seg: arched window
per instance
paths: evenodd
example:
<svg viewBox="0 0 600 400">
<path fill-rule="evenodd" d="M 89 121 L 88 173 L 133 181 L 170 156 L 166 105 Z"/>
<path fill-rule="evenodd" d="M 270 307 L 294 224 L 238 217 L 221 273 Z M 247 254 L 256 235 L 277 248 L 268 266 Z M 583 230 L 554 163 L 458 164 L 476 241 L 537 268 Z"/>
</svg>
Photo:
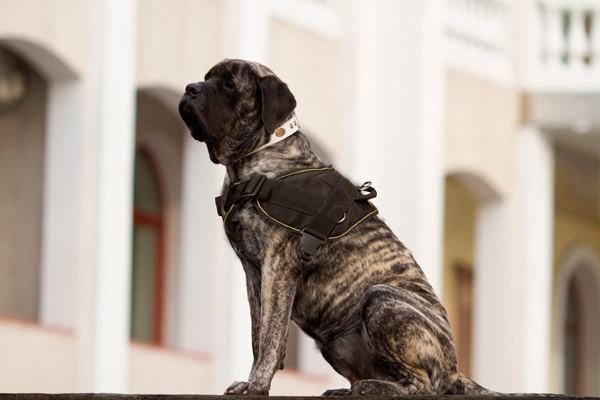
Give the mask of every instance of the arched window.
<svg viewBox="0 0 600 400">
<path fill-rule="evenodd" d="M 586 245 L 576 244 L 571 248 L 562 262 L 556 278 L 556 286 L 554 298 L 554 328 L 553 351 L 556 357 L 555 367 L 553 371 L 553 379 L 556 384 L 554 390 L 570 395 L 591 396 L 598 396 L 600 392 L 600 383 L 597 378 L 600 367 L 600 320 L 598 312 L 600 308 L 600 265 L 594 249 Z"/>
<path fill-rule="evenodd" d="M 135 339 L 156 342 L 163 342 L 164 294 L 165 269 L 164 264 L 164 216 L 160 185 L 156 171 L 151 158 L 144 150 L 138 147 L 135 158 L 134 187 L 134 210 L 132 268 L 132 297 L 131 336 Z"/>
</svg>

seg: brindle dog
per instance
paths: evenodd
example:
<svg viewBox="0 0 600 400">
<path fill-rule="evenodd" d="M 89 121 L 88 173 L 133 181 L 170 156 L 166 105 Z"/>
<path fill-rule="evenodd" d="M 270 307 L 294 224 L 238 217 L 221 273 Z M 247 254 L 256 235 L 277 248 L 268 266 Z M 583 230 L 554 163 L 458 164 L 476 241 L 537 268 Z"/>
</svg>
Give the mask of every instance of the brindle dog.
<svg viewBox="0 0 600 400">
<path fill-rule="evenodd" d="M 253 365 L 247 382 L 234 382 L 224 393 L 267 395 L 275 372 L 283 367 L 287 331 L 290 318 L 315 341 L 324 358 L 352 384 L 350 389 L 329 390 L 325 395 L 361 394 L 368 395 L 389 395 L 488 394 L 492 393 L 458 371 L 454 343 L 446 312 L 411 253 L 382 221 L 375 217 L 360 224 L 345 236 L 325 243 L 311 262 L 303 263 L 299 255 L 299 236 L 278 224 L 269 221 L 248 201 L 234 217 L 235 231 L 254 260 L 240 257 L 246 276 L 252 326 Z M 206 143 L 212 162 L 226 165 L 225 190 L 233 183 L 246 180 L 258 173 L 273 178 L 292 169 L 325 166 L 313 152 L 306 137 L 299 132 L 280 142 L 250 154 L 254 150 L 269 142 L 275 130 L 293 114 L 297 102 L 287 86 L 266 66 L 242 60 L 224 60 L 209 70 L 203 82 L 188 84 L 179 106 L 180 113 L 195 139 Z"/>
</svg>

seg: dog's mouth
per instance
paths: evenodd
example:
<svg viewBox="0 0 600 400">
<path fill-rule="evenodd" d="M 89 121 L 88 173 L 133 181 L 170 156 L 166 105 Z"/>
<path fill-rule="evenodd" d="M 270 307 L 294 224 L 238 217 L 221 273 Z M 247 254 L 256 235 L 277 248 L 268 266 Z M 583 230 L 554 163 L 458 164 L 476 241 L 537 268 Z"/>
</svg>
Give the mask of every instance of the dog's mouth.
<svg viewBox="0 0 600 400">
<path fill-rule="evenodd" d="M 181 100 L 179 106 L 179 112 L 182 119 L 191 132 L 191 136 L 196 140 L 204 142 L 205 140 L 205 136 L 198 120 L 194 109 L 189 103 L 188 97 L 184 95 Z"/>
<path fill-rule="evenodd" d="M 216 156 L 216 147 L 219 141 L 219 140 L 210 135 L 207 129 L 203 129 L 198 112 L 198 108 L 193 105 L 188 97 L 184 95 L 181 100 L 179 106 L 179 112 L 182 119 L 190 131 L 192 138 L 201 142 L 205 142 L 209 152 L 210 158 L 213 163 L 218 163 Z"/>
<path fill-rule="evenodd" d="M 194 106 L 185 94 L 179 104 L 179 112 L 184 122 L 189 129 L 192 137 L 196 140 L 203 142 L 206 142 L 207 145 L 212 146 L 218 143 L 218 139 L 211 135 L 208 129 L 203 128 L 200 115 L 201 111 L 199 108 Z"/>
</svg>

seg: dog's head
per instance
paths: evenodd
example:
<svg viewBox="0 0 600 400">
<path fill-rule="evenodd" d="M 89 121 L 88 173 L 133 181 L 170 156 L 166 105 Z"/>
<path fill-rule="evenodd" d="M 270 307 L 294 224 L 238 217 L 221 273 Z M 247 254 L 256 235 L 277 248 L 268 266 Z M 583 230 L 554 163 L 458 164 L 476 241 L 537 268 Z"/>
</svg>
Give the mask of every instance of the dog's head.
<svg viewBox="0 0 600 400">
<path fill-rule="evenodd" d="M 188 85 L 179 105 L 180 115 L 190 130 L 193 138 L 206 143 L 212 162 L 227 165 L 232 165 L 257 147 L 267 142 L 271 134 L 290 117 L 296 107 L 296 101 L 286 84 L 279 79 L 270 69 L 258 63 L 241 60 L 231 60 L 227 59 L 215 65 L 206 75 L 203 82 L 192 83 Z"/>
</svg>

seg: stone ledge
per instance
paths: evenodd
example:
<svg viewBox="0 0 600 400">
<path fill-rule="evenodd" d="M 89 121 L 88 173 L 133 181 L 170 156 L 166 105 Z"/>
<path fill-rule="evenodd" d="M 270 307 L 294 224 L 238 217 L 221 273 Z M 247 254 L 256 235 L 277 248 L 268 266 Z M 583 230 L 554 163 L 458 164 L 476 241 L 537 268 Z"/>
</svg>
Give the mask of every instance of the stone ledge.
<svg viewBox="0 0 600 400">
<path fill-rule="evenodd" d="M 316 395 L 311 397 L 303 396 L 229 396 L 207 395 L 155 395 L 151 394 L 145 395 L 140 394 L 136 395 L 124 394 L 98 394 L 88 393 L 58 394 L 24 393 L 22 394 L 0 394 L 0 400 L 267 400 L 315 400 Z M 494 396 L 415 396 L 405 397 L 414 400 L 489 400 L 512 399 L 528 400 L 557 399 L 575 399 L 579 400 L 590 399 L 600 400 L 600 398 L 594 397 L 581 397 L 562 395 L 549 395 L 551 396 L 537 394 L 515 395 L 506 394 L 508 395 Z M 359 399 L 366 400 L 395 400 L 403 398 L 398 396 L 342 396 L 340 397 L 328 397 L 334 399 L 355 400 Z"/>
</svg>

